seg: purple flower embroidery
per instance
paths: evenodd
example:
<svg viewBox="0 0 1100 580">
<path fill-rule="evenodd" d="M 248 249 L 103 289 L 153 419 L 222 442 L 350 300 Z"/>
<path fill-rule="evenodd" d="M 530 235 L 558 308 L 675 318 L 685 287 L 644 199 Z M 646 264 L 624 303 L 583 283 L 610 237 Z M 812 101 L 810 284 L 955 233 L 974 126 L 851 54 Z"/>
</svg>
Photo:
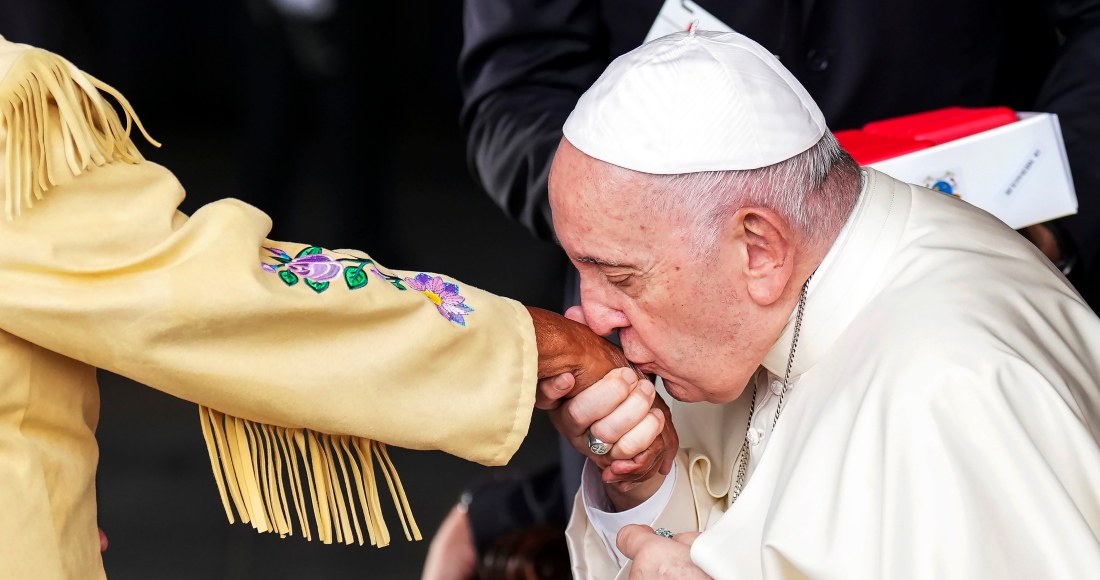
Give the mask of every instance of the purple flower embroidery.
<svg viewBox="0 0 1100 580">
<path fill-rule="evenodd" d="M 427 296 L 436 306 L 440 314 L 449 320 L 465 327 L 464 315 L 471 313 L 475 310 L 465 304 L 465 298 L 459 294 L 459 287 L 455 284 L 446 282 L 439 276 L 434 277 L 428 274 L 422 273 L 413 278 L 405 278 L 405 282 L 413 289 Z"/>
<path fill-rule="evenodd" d="M 321 254 L 314 254 L 295 258 L 286 264 L 288 270 L 304 278 L 318 282 L 331 280 L 339 276 L 343 270 L 343 265 L 329 256 Z"/>
<path fill-rule="evenodd" d="M 322 293 L 330 287 L 330 281 L 343 273 L 349 289 L 356 289 L 366 284 L 366 278 L 362 271 L 361 266 L 348 268 L 340 261 L 324 254 L 321 247 L 311 246 L 302 250 L 293 258 L 283 250 L 269 247 L 265 248 L 277 263 L 273 264 L 261 262 L 261 266 L 264 271 L 278 275 L 287 286 L 295 286 L 301 279 L 317 293 Z"/>
<path fill-rule="evenodd" d="M 318 293 L 325 292 L 330 286 L 330 281 L 342 276 L 349 290 L 356 290 L 367 286 L 368 277 L 364 269 L 375 262 L 369 259 L 347 258 L 334 258 L 324 254 L 321 247 L 311 246 L 303 249 L 294 257 L 279 248 L 265 247 L 276 264 L 261 262 L 262 269 L 266 272 L 275 274 L 288 286 L 295 286 L 301 281 Z M 440 277 L 422 273 L 410 279 L 384 273 L 373 266 L 370 272 L 402 292 L 410 287 L 426 296 L 436 307 L 439 313 L 449 321 L 465 326 L 465 316 L 475 310 L 465 304 L 465 298 L 459 294 L 459 287 L 455 284 L 446 282 Z"/>
</svg>

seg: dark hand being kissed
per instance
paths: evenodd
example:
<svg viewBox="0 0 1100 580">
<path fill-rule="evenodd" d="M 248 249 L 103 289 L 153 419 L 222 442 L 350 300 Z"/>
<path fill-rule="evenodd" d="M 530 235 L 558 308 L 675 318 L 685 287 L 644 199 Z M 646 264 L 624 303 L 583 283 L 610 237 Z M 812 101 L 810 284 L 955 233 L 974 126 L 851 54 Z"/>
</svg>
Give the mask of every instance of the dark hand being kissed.
<svg viewBox="0 0 1100 580">
<path fill-rule="evenodd" d="M 629 509 L 653 493 L 671 469 L 678 444 L 678 439 L 667 407 L 648 378 L 627 367 L 629 363 L 618 347 L 588 329 L 579 308 L 574 308 L 564 317 L 542 310 L 530 308 L 534 321 L 539 352 L 539 380 L 536 407 L 549 411 L 552 422 L 576 449 L 591 459 L 600 469 L 612 500 L 619 509 Z M 590 451 L 586 435 L 591 430 L 592 435 L 613 446 L 607 455 L 596 455 Z M 595 384 L 600 388 L 588 389 Z"/>
</svg>

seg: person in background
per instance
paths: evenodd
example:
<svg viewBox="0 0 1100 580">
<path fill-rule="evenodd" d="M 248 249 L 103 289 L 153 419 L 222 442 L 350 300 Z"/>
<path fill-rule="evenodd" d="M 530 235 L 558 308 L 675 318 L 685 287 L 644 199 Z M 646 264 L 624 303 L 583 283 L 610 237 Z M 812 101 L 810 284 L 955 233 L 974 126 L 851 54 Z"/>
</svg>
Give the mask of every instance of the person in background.
<svg viewBox="0 0 1100 580">
<path fill-rule="evenodd" d="M 466 132 L 470 170 L 496 204 L 541 239 L 554 239 L 546 182 L 564 123 L 580 97 L 615 58 L 641 45 L 664 3 L 702 9 L 775 54 L 815 99 L 833 131 L 859 127 L 867 122 L 949 106 L 1008 106 L 1014 109 L 1058 113 L 1079 203 L 1078 214 L 1022 231 L 1066 275 L 1095 311 L 1100 305 L 1100 167 L 1094 160 L 1100 157 L 1100 25 L 1100 0 L 903 0 L 884 5 L 868 0 L 747 0 L 701 0 L 697 3 L 673 0 L 467 0 L 464 13 L 465 43 L 457 68 L 465 99 L 460 122 Z M 566 454 L 563 465 L 565 498 L 544 513 L 572 502 L 580 482 L 579 456 Z M 461 535 L 444 534 L 433 543 L 434 556 L 448 560 L 448 554 L 475 549 Z M 566 308 L 579 303 L 576 270 L 567 270 Z M 508 504 L 487 498 L 481 507 L 475 493 L 470 512 L 498 512 Z M 524 526 L 536 520 L 531 513 L 517 512 L 513 519 Z M 450 568 L 451 578 L 469 577 L 474 571 Z M 483 537 L 474 521 L 473 537 Z"/>
<path fill-rule="evenodd" d="M 1079 213 L 1033 229 L 1027 235 L 1084 290 L 1091 290 L 1100 243 L 1100 167 L 1091 161 L 1100 156 L 1100 58 L 1100 0 L 903 0 L 884 7 L 868 0 L 811 1 L 744 1 L 702 0 L 698 5 L 728 26 L 772 50 L 818 102 L 831 129 L 858 128 L 867 122 L 944 107 L 1005 105 L 1018 110 L 1058 113 L 1080 204 Z M 461 122 L 468 136 L 468 159 L 473 174 L 500 207 L 543 239 L 553 237 L 545 182 L 563 123 L 578 99 L 614 58 L 642 44 L 662 5 L 662 0 L 547 0 L 478 0 L 465 3 L 465 42 L 458 69 L 465 96 Z"/>
</svg>

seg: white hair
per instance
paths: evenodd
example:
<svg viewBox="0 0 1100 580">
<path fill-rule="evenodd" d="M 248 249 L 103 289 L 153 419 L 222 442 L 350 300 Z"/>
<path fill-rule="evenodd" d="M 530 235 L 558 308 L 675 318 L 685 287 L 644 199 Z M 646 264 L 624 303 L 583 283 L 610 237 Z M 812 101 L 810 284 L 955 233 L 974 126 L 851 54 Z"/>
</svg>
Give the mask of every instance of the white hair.
<svg viewBox="0 0 1100 580">
<path fill-rule="evenodd" d="M 653 185 L 648 191 L 649 202 L 656 215 L 676 216 L 686 220 L 691 227 L 692 244 L 696 250 L 709 255 L 715 247 L 722 228 L 731 216 L 744 207 L 763 207 L 776 212 L 788 220 L 801 238 L 801 243 L 811 244 L 830 240 L 838 234 L 853 208 L 860 188 L 860 167 L 841 146 L 831 132 L 827 131 L 816 144 L 800 154 L 773 165 L 747 170 L 712 171 L 672 175 L 645 175 Z"/>
</svg>

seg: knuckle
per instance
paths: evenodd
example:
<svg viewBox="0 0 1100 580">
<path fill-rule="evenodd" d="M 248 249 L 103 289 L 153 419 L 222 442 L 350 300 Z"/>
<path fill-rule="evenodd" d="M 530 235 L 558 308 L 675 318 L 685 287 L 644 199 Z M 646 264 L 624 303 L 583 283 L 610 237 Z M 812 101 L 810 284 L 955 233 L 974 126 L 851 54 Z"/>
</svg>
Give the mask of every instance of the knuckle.
<svg viewBox="0 0 1100 580">
<path fill-rule="evenodd" d="M 608 379 L 609 387 L 612 388 L 614 393 L 618 396 L 620 400 L 624 400 L 631 392 L 631 386 L 619 375 L 617 375 Z"/>
<path fill-rule="evenodd" d="M 621 453 L 630 457 L 635 457 L 650 447 L 653 443 L 657 433 L 653 431 L 650 425 L 644 423 L 637 428 L 633 430 L 621 438 L 618 444 Z"/>
<path fill-rule="evenodd" d="M 617 534 L 616 539 L 617 544 L 622 547 L 631 547 L 632 545 L 633 531 L 632 526 L 628 525 L 621 528 Z"/>
<path fill-rule="evenodd" d="M 653 446 L 651 445 L 631 458 L 635 462 L 636 466 L 632 471 L 645 471 L 654 461 L 656 455 L 659 455 L 655 451 Z"/>
<path fill-rule="evenodd" d="M 606 423 L 608 422 L 600 420 L 593 424 L 590 428 L 592 435 L 601 440 L 608 443 L 614 443 L 618 441 L 619 437 L 617 432 Z"/>
<path fill-rule="evenodd" d="M 630 425 L 626 423 L 620 413 L 614 413 L 594 422 L 594 425 L 599 425 L 602 432 L 617 439 L 621 438 L 629 429 Z"/>
<path fill-rule="evenodd" d="M 653 427 L 653 437 L 659 439 L 661 438 L 661 434 L 664 433 L 664 419 L 661 417 L 654 417 L 651 413 L 649 417 L 653 417 L 653 422 L 656 422 L 656 426 Z"/>
<path fill-rule="evenodd" d="M 557 430 L 566 436 L 576 438 L 583 434 L 585 428 L 577 424 L 569 419 L 563 411 L 560 409 L 554 412 L 551 412 L 550 417 L 552 423 Z"/>
<path fill-rule="evenodd" d="M 584 425 L 585 418 L 583 409 L 580 405 L 567 403 L 560 408 L 563 411 L 564 419 L 567 423 L 579 426 Z"/>
<path fill-rule="evenodd" d="M 649 413 L 649 409 L 648 405 L 645 401 L 632 396 L 618 407 L 613 415 L 622 425 L 624 429 L 632 428 L 643 422 Z"/>
<path fill-rule="evenodd" d="M 625 437 L 617 441 L 616 445 L 619 449 L 620 455 L 624 457 L 633 457 L 639 454 L 644 448 L 639 448 L 639 444 L 630 438 Z"/>
<path fill-rule="evenodd" d="M 647 411 L 651 408 L 651 399 L 645 392 L 640 389 L 635 389 L 629 393 L 628 400 L 633 401 L 635 404 L 644 406 Z"/>
</svg>

